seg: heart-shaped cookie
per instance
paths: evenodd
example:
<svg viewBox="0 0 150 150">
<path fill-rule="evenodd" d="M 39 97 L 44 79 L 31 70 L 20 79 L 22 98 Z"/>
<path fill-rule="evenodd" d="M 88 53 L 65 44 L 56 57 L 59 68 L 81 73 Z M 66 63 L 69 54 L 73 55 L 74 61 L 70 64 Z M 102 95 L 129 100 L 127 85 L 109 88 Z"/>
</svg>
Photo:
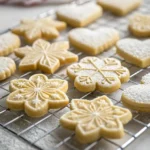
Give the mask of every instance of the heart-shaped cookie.
<svg viewBox="0 0 150 150">
<path fill-rule="evenodd" d="M 137 14 L 133 16 L 130 21 L 129 28 L 129 29 L 133 35 L 140 37 L 150 37 L 150 15 Z"/>
<path fill-rule="evenodd" d="M 85 52 L 91 55 L 95 55 L 98 54 L 111 47 L 119 40 L 119 32 L 116 30 L 112 28 L 103 27 L 101 28 L 93 31 L 88 29 L 83 28 L 79 28 L 71 30 L 69 33 L 69 40 L 72 45 L 76 47 L 80 50 Z"/>
<path fill-rule="evenodd" d="M 102 15 L 102 8 L 99 6 L 93 3 L 86 3 L 88 4 L 80 5 L 81 6 L 73 5 L 66 5 L 59 8 L 56 13 L 57 14 L 57 18 L 64 21 L 70 25 L 74 27 L 82 27 L 87 25 L 91 23 L 97 19 Z"/>
<path fill-rule="evenodd" d="M 139 111 L 146 112 L 150 112 L 150 73 L 142 77 L 141 83 L 142 83 L 144 84 L 134 85 L 129 87 L 125 89 L 122 95 L 122 98 L 121 98 L 124 105 L 132 109 Z"/>
<path fill-rule="evenodd" d="M 125 39 L 118 41 L 116 45 L 117 49 L 117 53 L 121 56 L 126 60 L 133 64 L 142 68 L 148 67 L 150 64 L 150 40 L 141 41 L 134 39 L 126 38 L 128 39 Z"/>
<path fill-rule="evenodd" d="M 143 0 L 97 0 L 97 3 L 105 9 L 110 11 L 115 14 L 121 16 L 125 15 L 130 12 L 137 8 L 141 5 L 142 1 Z"/>
</svg>

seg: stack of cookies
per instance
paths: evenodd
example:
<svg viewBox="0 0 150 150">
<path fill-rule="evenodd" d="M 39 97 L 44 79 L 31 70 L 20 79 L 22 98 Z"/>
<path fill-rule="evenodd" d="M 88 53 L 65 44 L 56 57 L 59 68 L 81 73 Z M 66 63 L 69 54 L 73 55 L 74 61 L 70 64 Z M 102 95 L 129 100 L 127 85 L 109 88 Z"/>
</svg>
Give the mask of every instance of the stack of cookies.
<svg viewBox="0 0 150 150">
<path fill-rule="evenodd" d="M 20 24 L 12 29 L 11 31 L 0 36 L 0 81 L 4 80 L 14 74 L 17 68 L 21 72 L 27 72 L 31 71 L 33 74 L 29 79 L 21 78 L 10 81 L 10 93 L 6 100 L 8 108 L 12 110 L 24 110 L 27 115 L 31 117 L 41 117 L 47 114 L 50 109 L 55 109 L 62 108 L 66 106 L 70 107 L 71 111 L 63 115 L 60 119 L 60 124 L 65 128 L 75 131 L 78 142 L 85 144 L 93 142 L 103 137 L 110 138 L 122 138 L 124 134 L 124 129 L 123 125 L 129 122 L 132 118 L 132 114 L 130 108 L 138 111 L 150 112 L 150 90 L 149 86 L 150 82 L 150 73 L 142 78 L 141 84 L 129 87 L 124 91 L 121 99 L 123 103 L 129 109 L 116 106 L 111 101 L 105 94 L 109 94 L 118 90 L 122 84 L 130 80 L 130 72 L 128 68 L 122 65 L 118 58 L 108 57 L 102 58 L 101 55 L 109 49 L 113 47 L 117 50 L 115 52 L 128 62 L 142 68 L 150 67 L 150 39 L 142 40 L 130 38 L 121 39 L 120 33 L 117 29 L 107 26 L 99 26 L 97 30 L 92 30 L 85 28 L 104 15 L 107 10 L 111 12 L 115 15 L 124 16 L 141 6 L 142 0 L 127 0 L 123 1 L 117 0 L 97 0 L 97 4 L 93 2 L 82 5 L 66 5 L 61 7 L 56 10 L 56 15 L 58 20 L 48 17 L 37 19 L 27 19 L 21 20 Z M 62 66 L 66 67 L 66 72 L 68 76 L 74 83 L 74 88 L 83 93 L 88 93 L 96 91 L 104 95 L 99 96 L 92 100 L 82 99 L 70 99 L 67 95 L 68 85 L 68 81 L 58 78 L 49 79 L 49 74 L 53 74 L 59 70 Z M 128 28 L 131 34 L 137 38 L 142 37 L 146 38 L 150 37 L 150 15 L 138 14 L 134 14 L 130 19 Z M 61 32 L 67 28 L 67 24 L 71 30 L 68 34 L 68 39 L 65 41 L 61 41 Z M 13 53 L 21 59 L 17 67 L 14 60 L 7 56 Z M 81 59 L 77 54 L 73 53 L 70 49 L 70 45 L 74 49 L 88 56 Z M 21 44 L 21 38 L 22 40 L 24 44 Z"/>
</svg>

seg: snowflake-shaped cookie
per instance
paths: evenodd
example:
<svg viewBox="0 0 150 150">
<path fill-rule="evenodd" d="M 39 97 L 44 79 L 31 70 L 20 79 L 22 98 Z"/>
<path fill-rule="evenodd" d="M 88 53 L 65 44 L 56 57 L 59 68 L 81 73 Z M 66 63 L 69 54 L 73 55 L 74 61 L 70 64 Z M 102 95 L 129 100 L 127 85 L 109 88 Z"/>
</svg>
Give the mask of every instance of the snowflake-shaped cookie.
<svg viewBox="0 0 150 150">
<path fill-rule="evenodd" d="M 15 50 L 16 57 L 17 56 L 21 58 L 24 57 L 20 63 L 19 65 L 19 69 L 22 71 L 29 71 L 38 69 L 47 73 L 53 73 L 62 65 L 70 63 L 75 62 L 78 60 L 78 56 L 68 51 L 67 51 L 69 47 L 69 43 L 67 42 L 58 42 L 51 44 L 45 40 L 39 39 L 33 43 L 32 47 L 28 46 L 23 47 Z"/>
<path fill-rule="evenodd" d="M 129 28 L 132 34 L 139 37 L 150 37 L 150 15 L 137 14 L 133 16 L 130 21 Z"/>
<path fill-rule="evenodd" d="M 31 43 L 40 38 L 46 39 L 48 40 L 53 39 L 59 36 L 59 31 L 64 30 L 66 28 L 66 24 L 65 22 L 57 21 L 53 20 L 51 17 L 47 17 L 45 18 L 44 18 L 36 20 L 29 19 L 23 20 L 21 21 L 20 25 L 12 29 L 12 32 L 19 35 L 24 36 L 26 40 L 30 43 Z"/>
<path fill-rule="evenodd" d="M 15 48 L 19 48 L 21 43 L 19 37 L 16 35 L 12 33 L 9 32 L 1 35 L 0 36 L 0 56 L 4 56 L 9 54 L 13 52 Z"/>
<path fill-rule="evenodd" d="M 150 73 L 146 74 L 146 75 L 142 77 L 141 84 L 137 85 L 134 85 L 129 87 L 125 89 L 122 95 L 122 98 L 121 99 L 124 105 L 132 109 L 143 112 L 150 112 Z"/>
<path fill-rule="evenodd" d="M 115 91 L 120 88 L 121 84 L 121 83 L 126 82 L 129 80 L 129 73 L 128 69 L 122 66 L 121 65 L 120 61 L 116 60 L 118 59 L 110 58 L 100 59 L 96 57 L 85 57 L 78 63 L 72 65 L 68 67 L 67 72 L 68 70 L 68 75 L 73 79 L 75 79 L 74 84 L 76 88 L 80 91 L 84 92 L 88 92 L 96 90 L 96 89 L 102 92 L 107 93 Z"/>
<path fill-rule="evenodd" d="M 100 96 L 102 97 L 98 97 L 93 100 L 89 101 L 89 100 L 81 100 L 76 99 L 72 100 L 71 105 L 72 110 L 69 112 L 63 115 L 60 120 L 61 125 L 68 129 L 75 130 L 77 139 L 82 143 L 88 143 L 93 142 L 99 139 L 101 136 L 109 138 L 121 138 L 124 134 L 123 124 L 127 123 L 131 120 L 132 116 L 131 112 L 127 109 L 116 106 L 114 106 L 109 98 L 105 96 Z"/>
<path fill-rule="evenodd" d="M 7 101 L 8 108 L 12 109 L 13 110 L 25 110 L 25 111 L 29 116 L 34 117 L 38 117 L 42 116 L 46 114 L 50 108 L 54 109 L 63 107 L 67 105 L 69 101 L 68 98 L 65 93 L 66 92 L 68 88 L 68 84 L 67 81 L 59 79 L 48 79 L 47 76 L 46 76 L 42 74 L 37 74 L 30 77 L 29 80 L 25 79 L 16 79 L 11 81 L 10 86 L 10 90 L 12 93 L 8 96 Z"/>
</svg>

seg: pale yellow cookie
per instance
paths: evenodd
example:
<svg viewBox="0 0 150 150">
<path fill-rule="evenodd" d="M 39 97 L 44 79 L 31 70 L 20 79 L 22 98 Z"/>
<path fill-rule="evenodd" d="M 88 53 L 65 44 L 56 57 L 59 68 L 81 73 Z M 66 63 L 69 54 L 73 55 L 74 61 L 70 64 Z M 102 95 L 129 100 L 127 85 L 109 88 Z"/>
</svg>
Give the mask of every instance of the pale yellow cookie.
<svg viewBox="0 0 150 150">
<path fill-rule="evenodd" d="M 20 40 L 18 36 L 12 33 L 8 32 L 7 33 L 0 35 L 0 56 L 5 56 L 13 52 L 15 48 L 19 48 L 21 44 Z"/>
<path fill-rule="evenodd" d="M 47 114 L 49 109 L 54 109 L 63 107 L 67 105 L 69 101 L 69 100 L 66 94 L 64 93 L 66 92 L 68 88 L 68 84 L 67 81 L 59 79 L 48 79 L 47 76 L 46 76 L 42 74 L 37 74 L 30 77 L 29 80 L 25 79 L 16 79 L 11 81 L 10 86 L 10 90 L 11 92 L 7 98 L 7 105 L 9 109 L 16 110 L 24 110 L 28 116 L 33 117 L 40 117 L 46 114 L 46 112 Z"/>
<path fill-rule="evenodd" d="M 150 15 L 138 14 L 134 15 L 130 20 L 129 29 L 132 34 L 138 37 L 150 37 Z"/>
<path fill-rule="evenodd" d="M 69 40 L 72 45 L 76 47 L 80 50 L 87 53 L 88 54 L 92 55 L 96 55 L 108 49 L 114 45 L 119 39 L 119 32 L 112 28 L 102 27 L 98 29 L 93 31 L 85 28 L 80 28 L 71 30 L 69 33 Z"/>
<path fill-rule="evenodd" d="M 121 83 L 126 82 L 129 80 L 130 73 L 129 73 L 128 69 L 122 66 L 121 65 L 120 61 L 119 61 L 116 59 L 112 58 L 108 58 L 100 59 L 96 57 L 85 57 L 78 63 L 71 65 L 67 68 L 67 72 L 70 78 L 74 80 L 74 84 L 76 88 L 80 91 L 85 92 L 90 92 L 96 90 L 98 90 L 102 92 L 107 93 L 113 92 L 119 89 L 121 85 Z"/>
<path fill-rule="evenodd" d="M 123 39 L 117 42 L 116 46 L 117 48 L 117 53 L 127 61 L 128 61 L 133 64 L 142 68 L 148 67 L 150 64 L 150 40 L 141 41 L 136 39 L 126 38 L 128 39 Z"/>
<path fill-rule="evenodd" d="M 33 43 L 32 47 L 28 46 L 23 47 L 15 50 L 16 57 L 17 56 L 21 58 L 23 57 L 19 65 L 19 69 L 22 71 L 26 72 L 27 71 L 36 70 L 38 69 L 47 73 L 53 73 L 62 65 L 78 61 L 78 56 L 68 51 L 69 47 L 69 43 L 67 42 L 58 42 L 50 44 L 50 43 L 44 40 L 40 39 L 39 39 Z"/>
<path fill-rule="evenodd" d="M 87 3 L 89 4 L 80 5 L 82 6 L 70 5 L 66 5 L 62 7 L 59 8 L 56 13 L 58 18 L 59 19 L 63 21 L 64 21 L 70 25 L 74 27 L 82 27 L 87 25 L 93 22 L 101 16 L 102 16 L 102 8 L 99 6 L 93 3 Z"/>
<path fill-rule="evenodd" d="M 127 14 L 140 6 L 142 2 L 142 0 L 97 0 L 97 3 L 105 9 L 108 10 L 117 15 L 122 16 Z"/>
<path fill-rule="evenodd" d="M 9 77 L 13 74 L 14 74 L 14 73 L 16 70 L 16 65 L 14 61 L 15 60 L 10 59 L 12 58 L 4 57 L 0 57 L 0 81 L 5 79 Z"/>
<path fill-rule="evenodd" d="M 20 25 L 12 29 L 12 32 L 19 35 L 24 36 L 27 41 L 27 42 L 32 43 L 36 40 L 40 38 L 50 40 L 58 37 L 59 35 L 59 31 L 64 30 L 66 27 L 66 23 L 64 22 L 54 20 L 50 17 L 45 17 L 47 18 L 44 18 L 36 20 L 29 19 L 23 20 L 21 21 Z"/>
<path fill-rule="evenodd" d="M 109 98 L 105 96 L 100 96 L 102 97 L 98 97 L 91 101 L 83 99 L 76 99 L 72 100 L 71 105 L 72 110 L 69 112 L 65 114 L 60 118 L 60 122 L 62 126 L 68 129 L 75 130 L 77 140 L 82 143 L 84 143 L 84 144 L 93 142 L 97 140 L 101 137 L 112 138 L 122 138 L 124 134 L 124 130 L 123 125 L 127 123 L 131 120 L 132 116 L 131 112 L 127 109 L 116 106 L 114 106 Z"/>
<path fill-rule="evenodd" d="M 143 112 L 150 112 L 150 73 L 142 77 L 141 83 L 143 84 L 135 85 L 131 86 L 125 89 L 122 95 L 121 101 L 122 99 L 123 104 L 131 109 L 132 109 Z"/>
</svg>

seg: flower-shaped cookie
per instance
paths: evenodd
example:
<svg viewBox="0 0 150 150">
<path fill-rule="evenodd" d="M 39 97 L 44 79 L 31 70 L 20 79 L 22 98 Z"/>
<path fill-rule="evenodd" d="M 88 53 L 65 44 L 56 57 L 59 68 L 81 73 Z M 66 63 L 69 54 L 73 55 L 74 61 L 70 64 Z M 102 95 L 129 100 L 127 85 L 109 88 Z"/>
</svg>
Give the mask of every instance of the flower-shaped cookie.
<svg viewBox="0 0 150 150">
<path fill-rule="evenodd" d="M 116 106 L 114 106 L 109 98 L 105 96 L 102 96 L 90 101 L 88 100 L 81 100 L 76 99 L 72 100 L 71 105 L 72 110 L 69 112 L 63 115 L 60 120 L 61 125 L 68 129 L 75 130 L 78 141 L 82 143 L 88 143 L 93 142 L 99 139 L 101 136 L 109 138 L 121 138 L 124 134 L 123 124 L 127 123 L 131 120 L 132 116 L 131 112 L 127 109 Z"/>
<path fill-rule="evenodd" d="M 10 90 L 12 93 L 8 96 L 7 101 L 8 108 L 12 109 L 13 110 L 25 110 L 25 111 L 29 116 L 34 117 L 40 117 L 46 114 L 50 108 L 54 109 L 63 107 L 67 105 L 69 101 L 69 100 L 65 93 L 66 92 L 68 88 L 68 84 L 67 81 L 58 79 L 48 79 L 47 76 L 41 74 L 37 74 L 30 77 L 29 80 L 25 79 L 16 79 L 11 81 L 10 86 Z"/>
<path fill-rule="evenodd" d="M 0 56 L 4 56 L 9 54 L 13 52 L 15 48 L 19 48 L 21 44 L 20 40 L 18 36 L 12 33 L 9 32 L 1 35 L 0 36 Z"/>
<path fill-rule="evenodd" d="M 100 59 L 96 57 L 85 57 L 78 63 L 72 65 L 68 67 L 67 72 L 68 70 L 68 75 L 73 79 L 75 79 L 74 83 L 76 88 L 80 91 L 84 92 L 88 92 L 96 90 L 96 89 L 100 91 L 105 93 L 109 93 L 115 91 L 120 88 L 121 84 L 121 83 L 126 82 L 129 80 L 129 73 L 128 69 L 122 66 L 121 65 L 120 61 L 119 61 L 116 59 L 112 58 L 108 58 Z"/>
<path fill-rule="evenodd" d="M 129 26 L 129 30 L 130 30 L 132 34 L 138 37 L 150 37 L 150 15 L 137 14 L 135 15 L 131 18 Z"/>
<path fill-rule="evenodd" d="M 26 40 L 30 43 L 31 43 L 40 38 L 51 40 L 49 39 L 53 39 L 59 36 L 59 31 L 64 30 L 66 27 L 66 23 L 64 22 L 52 20 L 52 18 L 51 17 L 47 17 L 42 19 L 34 20 L 30 19 L 24 20 L 21 21 L 20 25 L 12 29 L 12 32 L 19 35 L 24 36 Z"/>
<path fill-rule="evenodd" d="M 117 53 L 127 61 L 128 61 L 133 64 L 142 68 L 148 67 L 150 64 L 150 41 L 149 39 L 144 41 L 142 41 L 135 39 L 129 38 L 125 38 L 127 39 L 123 39 L 117 42 L 116 46 L 117 48 Z"/>
<path fill-rule="evenodd" d="M 122 98 L 121 99 L 124 105 L 132 109 L 143 112 L 150 112 L 150 73 L 142 77 L 141 84 L 137 85 L 134 85 L 129 87 L 125 89 L 122 95 Z"/>
<path fill-rule="evenodd" d="M 45 40 L 39 39 L 33 43 L 32 47 L 28 46 L 23 47 L 15 50 L 16 57 L 17 56 L 21 58 L 24 57 L 20 63 L 19 65 L 19 69 L 22 71 L 29 71 L 38 69 L 47 73 L 53 73 L 62 65 L 70 63 L 75 62 L 78 60 L 78 56 L 68 51 L 67 51 L 69 47 L 69 43 L 67 42 L 58 42 L 51 44 Z"/>
</svg>

